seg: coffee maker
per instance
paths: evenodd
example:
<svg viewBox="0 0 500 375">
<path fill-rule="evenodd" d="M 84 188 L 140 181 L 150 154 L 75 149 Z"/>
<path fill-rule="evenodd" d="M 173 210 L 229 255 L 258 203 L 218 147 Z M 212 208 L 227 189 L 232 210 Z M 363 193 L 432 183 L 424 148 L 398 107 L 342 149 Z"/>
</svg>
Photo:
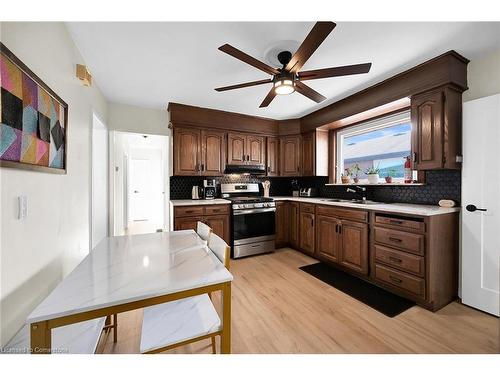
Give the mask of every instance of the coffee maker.
<svg viewBox="0 0 500 375">
<path fill-rule="evenodd" d="M 203 194 L 205 199 L 214 199 L 216 195 L 216 180 L 212 179 L 210 180 L 204 180 L 203 183 Z"/>
</svg>

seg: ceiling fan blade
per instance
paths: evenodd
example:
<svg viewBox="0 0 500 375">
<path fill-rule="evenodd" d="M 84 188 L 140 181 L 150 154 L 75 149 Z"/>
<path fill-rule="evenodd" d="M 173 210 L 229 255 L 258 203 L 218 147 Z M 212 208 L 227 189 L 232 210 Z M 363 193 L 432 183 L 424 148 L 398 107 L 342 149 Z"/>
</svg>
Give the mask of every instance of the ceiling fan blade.
<svg viewBox="0 0 500 375">
<path fill-rule="evenodd" d="M 219 92 L 224 91 L 242 88 L 248 87 L 255 86 L 268 83 L 272 83 L 272 79 L 264 79 L 266 80 L 262 80 L 250 82 L 239 84 L 228 86 L 216 88 L 214 89 Z"/>
<path fill-rule="evenodd" d="M 228 44 L 224 44 L 223 46 L 219 47 L 219 50 L 228 54 L 248 64 L 269 74 L 274 75 L 279 73 L 278 69 L 272 67 L 256 59 L 251 56 Z"/>
<path fill-rule="evenodd" d="M 295 87 L 296 91 L 316 102 L 319 103 L 325 100 L 327 98 L 322 95 L 308 86 L 303 83 L 299 81 L 295 81 Z"/>
<path fill-rule="evenodd" d="M 271 89 L 261 104 L 260 104 L 259 108 L 267 107 L 275 97 L 276 95 L 274 87 L 271 88 Z"/>
<path fill-rule="evenodd" d="M 335 22 L 317 22 L 314 26 L 298 49 L 292 57 L 285 69 L 294 73 L 297 73 L 300 69 L 336 26 Z"/>
<path fill-rule="evenodd" d="M 360 64 L 344 66 L 328 68 L 314 70 L 304 71 L 298 73 L 299 79 L 302 81 L 306 80 L 326 78 L 333 77 L 351 75 L 357 74 L 368 73 L 371 67 L 371 63 L 366 63 L 364 64 Z"/>
</svg>

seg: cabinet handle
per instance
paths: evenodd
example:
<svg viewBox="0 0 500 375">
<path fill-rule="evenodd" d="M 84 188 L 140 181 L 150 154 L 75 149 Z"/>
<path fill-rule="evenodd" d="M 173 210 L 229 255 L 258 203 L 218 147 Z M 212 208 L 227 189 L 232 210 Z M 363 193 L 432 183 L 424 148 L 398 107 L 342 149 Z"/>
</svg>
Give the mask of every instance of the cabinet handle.
<svg viewBox="0 0 500 375">
<path fill-rule="evenodd" d="M 412 160 L 415 164 L 417 161 L 417 153 L 415 152 L 413 152 L 412 156 Z"/>
<path fill-rule="evenodd" d="M 339 224 L 339 234 L 343 233 L 342 232 L 342 226 L 343 225 Z"/>
<path fill-rule="evenodd" d="M 389 237 L 389 240 L 394 242 L 398 242 L 398 243 L 402 242 L 402 240 L 398 238 L 393 237 Z"/>
<path fill-rule="evenodd" d="M 269 165 L 267 168 L 268 173 L 269 172 L 271 171 L 271 167 Z"/>
<path fill-rule="evenodd" d="M 201 164 L 201 171 L 204 171 L 204 164 Z"/>
<path fill-rule="evenodd" d="M 392 281 L 398 283 L 402 283 L 402 280 L 391 275 L 390 274 L 389 279 Z"/>
<path fill-rule="evenodd" d="M 390 256 L 389 259 L 391 261 L 397 263 L 401 263 L 402 261 L 401 259 Z"/>
<path fill-rule="evenodd" d="M 389 222 L 393 224 L 397 224 L 399 225 L 403 224 L 403 222 L 398 220 L 389 220 Z"/>
<path fill-rule="evenodd" d="M 338 233 L 338 224 L 335 224 L 335 233 Z"/>
</svg>

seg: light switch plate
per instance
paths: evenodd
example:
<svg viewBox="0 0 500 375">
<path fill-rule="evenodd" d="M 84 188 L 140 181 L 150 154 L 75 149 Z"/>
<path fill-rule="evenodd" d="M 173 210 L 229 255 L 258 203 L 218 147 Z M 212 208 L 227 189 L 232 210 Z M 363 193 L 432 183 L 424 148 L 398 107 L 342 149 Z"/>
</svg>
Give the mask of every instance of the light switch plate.
<svg viewBox="0 0 500 375">
<path fill-rule="evenodd" d="M 27 217 L 27 196 L 21 195 L 23 196 L 18 196 L 18 219 L 21 220 Z"/>
</svg>

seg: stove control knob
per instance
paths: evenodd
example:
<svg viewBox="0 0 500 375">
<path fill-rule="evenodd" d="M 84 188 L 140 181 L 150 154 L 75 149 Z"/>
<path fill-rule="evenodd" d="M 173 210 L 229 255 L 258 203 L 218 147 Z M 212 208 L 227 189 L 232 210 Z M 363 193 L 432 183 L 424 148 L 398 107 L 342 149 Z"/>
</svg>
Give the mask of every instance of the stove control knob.
<svg viewBox="0 0 500 375">
<path fill-rule="evenodd" d="M 234 204 L 233 207 L 235 209 L 239 209 L 240 207 L 240 205 L 236 204 Z"/>
<path fill-rule="evenodd" d="M 244 204 L 245 208 L 253 208 L 252 204 L 245 204 L 245 206 Z"/>
</svg>

